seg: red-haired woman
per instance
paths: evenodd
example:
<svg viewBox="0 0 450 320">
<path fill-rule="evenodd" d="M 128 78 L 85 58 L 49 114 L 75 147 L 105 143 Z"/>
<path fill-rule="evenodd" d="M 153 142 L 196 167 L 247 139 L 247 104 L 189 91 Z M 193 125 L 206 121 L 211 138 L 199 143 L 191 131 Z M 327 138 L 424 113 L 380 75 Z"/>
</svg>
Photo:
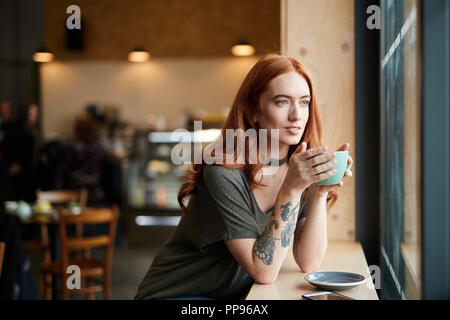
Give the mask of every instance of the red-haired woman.
<svg viewBox="0 0 450 320">
<path fill-rule="evenodd" d="M 198 299 L 215 298 L 244 299 L 254 281 L 267 284 L 275 280 L 292 241 L 295 260 L 303 272 L 312 272 L 318 268 L 324 256 L 327 245 L 327 210 L 337 199 L 336 188 L 344 186 L 342 180 L 338 185 L 322 186 L 314 184 L 335 174 L 333 170 L 323 173 L 334 165 L 334 152 L 326 152 L 328 148 L 322 145 L 322 127 L 312 80 L 303 65 L 294 58 L 272 54 L 261 58 L 248 73 L 238 92 L 219 139 L 225 146 L 226 130 L 267 129 L 269 137 L 272 132 L 278 132 L 278 159 L 261 162 L 272 150 L 270 141 L 265 149 L 268 154 L 260 154 L 262 141 L 257 141 L 256 147 L 246 140 L 245 162 L 231 161 L 239 158 L 237 150 L 226 150 L 227 160 L 208 165 L 204 162 L 194 165 L 181 188 L 178 199 L 184 213 L 177 228 L 167 243 L 156 256 L 147 274 L 141 283 L 135 299 Z M 272 166 L 274 161 L 278 166 L 273 174 L 263 174 L 266 168 Z M 250 163 L 249 156 L 257 152 L 258 163 Z M 345 143 L 337 150 L 348 150 L 349 144 Z M 190 195 L 187 208 L 182 200 Z M 345 176 L 351 176 L 351 171 L 347 169 Z"/>
</svg>

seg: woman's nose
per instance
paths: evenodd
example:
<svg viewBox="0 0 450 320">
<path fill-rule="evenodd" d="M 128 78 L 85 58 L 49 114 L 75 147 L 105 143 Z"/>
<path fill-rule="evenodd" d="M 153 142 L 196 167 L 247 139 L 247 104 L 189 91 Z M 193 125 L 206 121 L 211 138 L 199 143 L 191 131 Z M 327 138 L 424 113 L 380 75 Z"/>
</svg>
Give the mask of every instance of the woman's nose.
<svg viewBox="0 0 450 320">
<path fill-rule="evenodd" d="M 292 105 L 289 115 L 289 120 L 293 121 L 302 119 L 301 118 L 301 108 L 299 104 L 300 103 L 296 103 Z"/>
</svg>

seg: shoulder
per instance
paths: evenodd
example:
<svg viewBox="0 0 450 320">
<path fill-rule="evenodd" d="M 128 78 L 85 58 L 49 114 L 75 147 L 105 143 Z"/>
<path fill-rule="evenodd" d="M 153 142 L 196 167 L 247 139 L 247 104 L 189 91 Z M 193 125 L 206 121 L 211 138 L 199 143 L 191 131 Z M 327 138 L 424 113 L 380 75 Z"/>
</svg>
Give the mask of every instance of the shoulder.
<svg viewBox="0 0 450 320">
<path fill-rule="evenodd" d="M 238 169 L 229 169 L 221 166 L 215 165 L 208 165 L 203 168 L 202 176 L 205 184 L 210 191 L 215 192 L 219 192 L 224 193 L 237 191 L 241 193 L 248 191 L 248 185 L 245 174 L 242 170 Z"/>
<path fill-rule="evenodd" d="M 238 169 L 231 169 L 218 165 L 205 165 L 203 169 L 203 174 L 206 175 L 218 175 L 235 174 L 239 171 L 242 171 Z"/>
<path fill-rule="evenodd" d="M 206 214 L 209 219 L 218 219 L 219 223 L 225 223 L 227 232 L 233 234 L 232 230 L 246 228 L 253 230 L 251 226 L 255 224 L 254 217 L 254 212 L 252 204 L 250 192 L 246 181 L 246 177 L 244 172 L 238 169 L 229 169 L 221 166 L 213 165 L 203 167 L 203 174 L 201 186 L 197 195 L 200 197 L 207 197 L 197 202 L 199 206 L 208 207 L 208 200 L 213 203 L 215 210 L 209 209 L 199 214 Z M 252 230 L 252 235 L 256 234 Z"/>
<path fill-rule="evenodd" d="M 238 169 L 229 169 L 222 166 L 216 165 L 208 165 L 203 168 L 202 176 L 205 182 L 224 181 L 231 181 L 243 183 L 245 178 L 245 174 L 242 170 Z"/>
</svg>

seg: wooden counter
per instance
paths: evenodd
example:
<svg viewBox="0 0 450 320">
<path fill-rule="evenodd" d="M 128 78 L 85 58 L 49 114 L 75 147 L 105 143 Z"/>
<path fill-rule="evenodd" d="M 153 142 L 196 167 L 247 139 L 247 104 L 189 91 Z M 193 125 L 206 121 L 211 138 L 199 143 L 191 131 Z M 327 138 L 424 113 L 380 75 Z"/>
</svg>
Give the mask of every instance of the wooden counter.
<svg viewBox="0 0 450 320">
<path fill-rule="evenodd" d="M 355 288 L 335 292 L 360 300 L 378 300 L 378 296 L 374 287 L 362 247 L 359 242 L 332 242 L 330 241 L 323 261 L 318 271 L 341 271 L 359 273 L 367 278 L 366 283 Z M 304 279 L 306 273 L 302 273 L 294 259 L 291 246 L 276 281 L 272 284 L 266 285 L 255 283 L 252 287 L 246 299 L 251 300 L 302 300 L 302 293 L 321 291 L 327 291 L 313 286 Z"/>
</svg>

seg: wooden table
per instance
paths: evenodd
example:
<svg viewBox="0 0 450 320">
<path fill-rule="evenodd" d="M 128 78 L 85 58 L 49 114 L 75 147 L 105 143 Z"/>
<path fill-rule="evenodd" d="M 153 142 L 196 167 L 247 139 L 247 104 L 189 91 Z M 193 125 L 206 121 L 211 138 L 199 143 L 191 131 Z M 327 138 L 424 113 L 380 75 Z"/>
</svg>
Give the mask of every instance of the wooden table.
<svg viewBox="0 0 450 320">
<path fill-rule="evenodd" d="M 355 288 L 339 291 L 336 292 L 358 300 L 378 300 L 378 296 L 374 287 L 362 247 L 359 242 L 332 242 L 330 241 L 323 261 L 318 271 L 341 271 L 357 273 L 366 276 L 366 283 Z M 307 273 L 302 273 L 294 259 L 291 247 L 285 259 L 276 281 L 272 284 L 266 285 L 255 283 L 252 287 L 246 299 L 251 300 L 302 300 L 302 294 L 310 292 L 327 291 L 318 288 L 308 283 L 304 278 Z"/>
</svg>

